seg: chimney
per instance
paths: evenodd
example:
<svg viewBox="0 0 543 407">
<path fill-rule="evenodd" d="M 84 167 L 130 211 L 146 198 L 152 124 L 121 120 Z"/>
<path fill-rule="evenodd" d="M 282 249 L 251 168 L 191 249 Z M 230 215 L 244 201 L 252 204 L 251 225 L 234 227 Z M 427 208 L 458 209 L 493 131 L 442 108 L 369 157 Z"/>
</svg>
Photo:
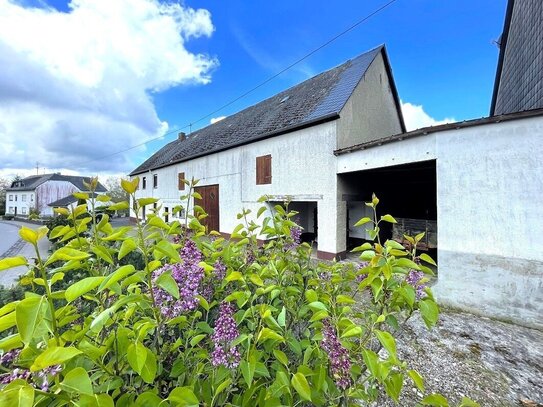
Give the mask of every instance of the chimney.
<svg viewBox="0 0 543 407">
<path fill-rule="evenodd" d="M 178 139 L 179 141 L 183 141 L 186 140 L 186 133 L 184 132 L 179 132 L 178 135 Z"/>
</svg>

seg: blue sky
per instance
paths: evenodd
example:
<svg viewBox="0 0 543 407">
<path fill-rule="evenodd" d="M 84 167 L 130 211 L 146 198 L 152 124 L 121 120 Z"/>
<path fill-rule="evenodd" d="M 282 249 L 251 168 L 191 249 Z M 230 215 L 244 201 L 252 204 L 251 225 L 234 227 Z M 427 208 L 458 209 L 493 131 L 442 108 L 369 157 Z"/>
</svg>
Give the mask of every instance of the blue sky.
<svg viewBox="0 0 543 407">
<path fill-rule="evenodd" d="M 194 121 L 230 101 L 315 48 L 384 4 L 387 0 L 347 1 L 277 1 L 271 2 L 234 0 L 209 2 L 189 0 L 182 7 L 209 10 L 212 30 L 202 28 L 198 34 L 185 36 L 183 47 L 191 54 L 203 54 L 211 61 L 204 75 L 195 74 L 196 80 L 173 78 L 164 84 L 151 83 L 160 91 L 150 90 L 148 85 L 142 85 L 145 92 L 119 91 L 125 98 L 149 98 L 144 115 L 157 115 L 153 123 L 137 125 L 143 130 L 133 137 L 116 139 L 115 134 L 103 134 L 109 141 L 107 148 L 76 156 L 68 167 L 78 172 L 84 171 L 126 173 L 175 136 L 171 135 L 129 153 L 115 168 L 108 165 L 113 159 L 93 160 L 103 155 L 120 150 L 159 134 L 156 123 L 166 122 L 170 131 Z M 229 115 L 340 63 L 382 43 L 386 44 L 400 98 L 405 102 L 419 106 L 432 118 L 439 121 L 445 119 L 464 120 L 488 115 L 499 49 L 492 43 L 501 33 L 507 0 L 464 0 L 446 1 L 424 0 L 397 0 L 391 6 L 260 89 L 213 116 Z M 68 14 L 73 12 L 66 1 L 31 1 L 19 2 L 0 0 L 0 9 L 6 1 L 26 9 L 35 6 Z M 77 129 L 76 119 L 65 126 L 66 136 L 58 143 L 44 149 L 53 148 L 56 154 L 71 154 L 79 141 L 75 138 L 70 151 L 66 142 Z M 32 162 L 32 156 L 25 152 L 23 160 L 8 165 L 13 170 L 21 167 L 21 162 Z M 3 38 L 4 44 L 16 51 L 13 38 Z M 194 125 L 193 130 L 209 124 L 208 118 Z M 60 163 L 43 163 L 49 168 L 57 168 Z M 89 0 L 77 0 L 81 9 Z M 116 72 L 116 81 L 122 80 L 123 74 Z M 92 131 L 98 137 L 102 137 L 99 128 Z M 2 134 L 0 128 L 0 137 L 10 137 L 7 132 Z M 154 64 L 161 65 L 160 54 Z M 49 157 L 46 150 L 42 157 Z"/>
</svg>

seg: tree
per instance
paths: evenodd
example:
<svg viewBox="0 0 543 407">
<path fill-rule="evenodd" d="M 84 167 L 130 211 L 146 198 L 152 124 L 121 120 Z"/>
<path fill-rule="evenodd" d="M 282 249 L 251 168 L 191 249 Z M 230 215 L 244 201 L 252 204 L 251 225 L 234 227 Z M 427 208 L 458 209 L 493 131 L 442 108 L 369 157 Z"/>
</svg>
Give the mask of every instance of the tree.
<svg viewBox="0 0 543 407">
<path fill-rule="evenodd" d="M 112 177 L 108 177 L 104 183 L 106 188 L 108 189 L 108 195 L 111 199 L 111 201 L 116 203 L 123 201 L 128 201 L 129 197 L 127 193 L 122 189 L 121 184 L 121 178 L 110 176 Z"/>
<path fill-rule="evenodd" d="M 4 215 L 6 208 L 6 189 L 11 185 L 10 181 L 4 178 L 0 178 L 0 215 Z"/>
</svg>

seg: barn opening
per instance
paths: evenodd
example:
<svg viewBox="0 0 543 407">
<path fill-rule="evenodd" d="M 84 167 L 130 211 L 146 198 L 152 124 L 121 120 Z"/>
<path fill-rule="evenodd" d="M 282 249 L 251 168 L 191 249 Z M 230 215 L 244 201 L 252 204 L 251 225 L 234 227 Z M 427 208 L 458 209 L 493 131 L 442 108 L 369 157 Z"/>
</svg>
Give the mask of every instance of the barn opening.
<svg viewBox="0 0 543 407">
<path fill-rule="evenodd" d="M 307 242 L 309 243 L 318 241 L 317 201 L 291 201 L 288 205 L 288 210 L 298 212 L 293 219 L 297 224 L 303 228 L 303 231 L 301 237 L 302 242 Z M 272 207 L 278 204 L 284 207 L 285 203 L 276 201 L 277 202 L 270 202 Z"/>
<path fill-rule="evenodd" d="M 372 217 L 372 208 L 366 207 L 365 202 L 371 201 L 372 193 L 376 194 L 380 201 L 377 208 L 378 217 L 389 213 L 399 222 L 395 224 L 381 222 L 380 238 L 382 242 L 392 238 L 402 243 L 404 233 L 412 236 L 425 231 L 425 236 L 419 244 L 418 248 L 437 258 L 437 199 L 436 176 L 436 161 L 433 160 L 402 165 L 392 166 L 354 172 L 340 175 L 340 183 L 343 193 L 343 200 L 347 202 L 347 249 L 351 249 L 370 239 L 365 226 L 355 227 L 354 224 L 363 217 L 367 216 Z"/>
</svg>

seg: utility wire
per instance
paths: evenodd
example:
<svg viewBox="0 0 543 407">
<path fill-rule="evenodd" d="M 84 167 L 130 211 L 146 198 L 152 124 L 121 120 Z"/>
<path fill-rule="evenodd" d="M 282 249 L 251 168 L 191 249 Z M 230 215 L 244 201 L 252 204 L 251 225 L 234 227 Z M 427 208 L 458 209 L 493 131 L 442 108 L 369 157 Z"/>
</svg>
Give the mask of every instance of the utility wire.
<svg viewBox="0 0 543 407">
<path fill-rule="evenodd" d="M 155 137 L 133 146 L 102 156 L 86 161 L 80 164 L 85 164 L 91 162 L 100 160 L 111 157 L 115 155 L 123 153 L 163 138 L 167 136 L 178 132 L 187 128 L 192 128 L 193 125 L 212 116 L 247 96 L 256 90 L 260 88 L 316 53 L 349 32 L 365 22 L 397 1 L 398 0 L 391 0 L 368 15 L 353 24 L 327 41 L 273 75 L 237 97 L 209 113 L 186 125 L 167 132 L 160 136 Z"/>
</svg>

